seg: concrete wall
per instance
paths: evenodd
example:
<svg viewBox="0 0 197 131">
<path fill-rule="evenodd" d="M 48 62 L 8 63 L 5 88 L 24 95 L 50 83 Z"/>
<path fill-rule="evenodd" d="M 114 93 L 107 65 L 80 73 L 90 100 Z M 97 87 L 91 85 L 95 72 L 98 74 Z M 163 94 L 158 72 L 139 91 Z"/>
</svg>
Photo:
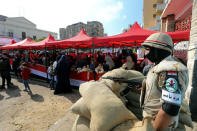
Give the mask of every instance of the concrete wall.
<svg viewBox="0 0 197 131">
<path fill-rule="evenodd" d="M 188 89 L 186 93 L 186 97 L 189 99 L 190 97 L 190 108 L 192 115 L 192 119 L 195 121 L 197 121 L 197 106 L 196 102 L 197 98 L 197 0 L 194 0 L 193 3 L 191 27 L 190 35 L 190 39 L 188 55 L 188 61 L 187 66 L 189 70 L 189 84 Z"/>
</svg>

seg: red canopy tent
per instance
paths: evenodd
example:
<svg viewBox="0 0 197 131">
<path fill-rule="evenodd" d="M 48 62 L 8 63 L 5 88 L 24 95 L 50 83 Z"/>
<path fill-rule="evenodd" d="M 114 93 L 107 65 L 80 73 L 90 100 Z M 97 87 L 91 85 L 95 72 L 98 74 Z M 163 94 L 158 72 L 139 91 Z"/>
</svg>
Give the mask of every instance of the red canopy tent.
<svg viewBox="0 0 197 131">
<path fill-rule="evenodd" d="M 4 46 L 7 45 L 13 40 L 17 42 L 21 41 L 19 40 L 21 39 L 14 38 L 4 37 L 0 37 L 0 46 Z"/>
<path fill-rule="evenodd" d="M 31 40 L 33 39 L 27 38 L 25 39 L 24 40 L 17 43 L 12 44 L 8 45 L 2 47 L 2 49 L 6 50 L 15 49 L 20 49 L 21 47 L 21 45 L 26 44 L 30 44 L 36 41 Z"/>
<path fill-rule="evenodd" d="M 5 45 L 1 47 L 0 46 L 0 50 L 1 48 L 2 50 L 8 46 L 9 46 L 16 43 L 16 41 L 12 40 L 11 42 L 6 45 Z"/>
<path fill-rule="evenodd" d="M 38 42 L 28 43 L 23 44 L 22 43 L 21 48 L 25 48 L 26 50 L 26 48 L 33 49 L 43 49 L 45 47 L 46 43 L 46 42 L 50 42 L 55 41 L 55 40 L 51 34 L 49 34 L 49 36 L 43 40 Z"/>
<path fill-rule="evenodd" d="M 50 35 L 44 40 L 39 42 L 35 42 L 33 41 L 29 38 L 15 44 L 4 47 L 4 49 L 30 48 L 34 48 L 41 49 L 45 47 L 50 48 L 92 48 L 94 44 L 94 47 L 113 47 L 130 46 L 140 46 L 143 41 L 149 36 L 154 33 L 158 32 L 159 31 L 154 31 L 143 29 L 141 28 L 137 22 L 135 22 L 133 26 L 126 32 L 117 35 L 106 37 L 100 37 L 92 38 L 94 37 L 89 37 L 83 29 L 75 36 L 71 38 L 64 40 L 58 41 L 54 41 L 54 38 Z M 189 40 L 189 31 L 181 31 L 177 32 L 164 32 L 171 36 L 174 42 L 184 41 L 185 40 Z"/>
<path fill-rule="evenodd" d="M 71 38 L 64 40 L 50 42 L 46 42 L 46 47 L 67 47 L 76 48 L 80 45 L 87 45 L 92 44 L 92 40 L 93 38 L 88 36 L 86 32 L 85 32 L 83 28 L 77 35 Z"/>
<path fill-rule="evenodd" d="M 51 42 L 47 42 L 46 45 L 48 47 L 53 46 L 61 48 L 92 48 L 94 43 L 94 47 L 112 47 L 131 46 L 140 46 L 143 41 L 149 36 L 154 33 L 160 32 L 158 31 L 147 30 L 142 28 L 141 28 L 137 22 L 135 22 L 131 28 L 128 31 L 117 35 L 105 37 L 97 37 L 95 38 L 87 36 L 86 32 L 82 29 L 77 35 L 71 38 L 64 40 Z M 176 42 L 189 40 L 189 31 L 180 31 L 176 32 L 164 32 L 171 36 L 173 40 L 173 42 Z"/>
<path fill-rule="evenodd" d="M 94 43 L 98 46 L 101 44 L 99 43 L 103 43 L 103 45 L 110 45 L 110 46 L 114 44 L 124 44 L 128 46 L 130 45 L 130 46 L 134 45 L 138 46 L 149 36 L 154 33 L 160 32 L 158 31 L 147 30 L 142 28 L 141 28 L 137 22 L 134 23 L 134 24 L 128 31 L 121 34 L 116 35 L 107 37 L 98 37 L 94 39 Z M 190 32 L 188 31 L 180 31 L 176 32 L 163 32 L 169 34 L 172 38 L 174 43 L 175 42 L 184 41 L 189 40 L 189 36 Z"/>
</svg>

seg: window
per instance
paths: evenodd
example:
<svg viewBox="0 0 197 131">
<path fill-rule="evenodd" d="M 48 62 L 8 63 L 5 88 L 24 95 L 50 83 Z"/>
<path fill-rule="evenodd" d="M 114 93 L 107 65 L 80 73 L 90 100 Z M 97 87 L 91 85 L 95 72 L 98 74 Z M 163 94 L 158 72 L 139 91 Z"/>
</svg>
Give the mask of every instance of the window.
<svg viewBox="0 0 197 131">
<path fill-rule="evenodd" d="M 153 18 L 157 17 L 156 16 L 156 14 L 153 14 Z"/>
<path fill-rule="evenodd" d="M 33 36 L 34 41 L 36 38 L 36 36 Z"/>
<path fill-rule="evenodd" d="M 25 39 L 26 37 L 26 32 L 22 32 L 22 39 Z"/>
<path fill-rule="evenodd" d="M 153 8 L 156 8 L 157 5 L 155 4 L 153 4 Z"/>
<path fill-rule="evenodd" d="M 8 32 L 8 36 L 11 37 L 13 37 L 13 32 Z"/>
</svg>

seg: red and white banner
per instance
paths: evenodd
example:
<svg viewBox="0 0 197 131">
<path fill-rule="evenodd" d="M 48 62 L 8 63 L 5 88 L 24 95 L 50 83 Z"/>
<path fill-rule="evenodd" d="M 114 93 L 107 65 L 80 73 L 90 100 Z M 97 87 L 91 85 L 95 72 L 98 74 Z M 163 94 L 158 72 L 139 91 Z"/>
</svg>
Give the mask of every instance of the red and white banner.
<svg viewBox="0 0 197 131">
<path fill-rule="evenodd" d="M 70 84 L 73 86 L 80 86 L 80 84 L 81 84 L 88 81 L 93 80 L 93 73 L 91 72 L 71 72 L 70 75 Z M 32 74 L 45 78 L 47 78 L 47 70 L 45 66 L 37 64 L 36 65 L 32 65 L 29 63 L 28 62 L 28 66 L 30 69 Z M 97 81 L 103 74 L 99 74 L 99 76 L 97 73 L 96 78 Z M 49 79 L 49 76 L 48 77 Z M 56 78 L 55 79 L 56 81 Z"/>
</svg>

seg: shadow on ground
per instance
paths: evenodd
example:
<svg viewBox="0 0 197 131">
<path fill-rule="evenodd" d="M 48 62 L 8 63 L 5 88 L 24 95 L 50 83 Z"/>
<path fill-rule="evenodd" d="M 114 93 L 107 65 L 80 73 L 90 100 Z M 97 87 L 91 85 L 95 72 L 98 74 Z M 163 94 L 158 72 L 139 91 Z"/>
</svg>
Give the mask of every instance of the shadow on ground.
<svg viewBox="0 0 197 131">
<path fill-rule="evenodd" d="M 19 97 L 22 95 L 20 93 L 21 91 L 18 86 L 14 85 L 10 85 L 12 86 L 6 89 L 5 90 L 5 91 L 8 96 L 6 99 L 15 98 L 15 97 Z"/>
<path fill-rule="evenodd" d="M 62 96 L 68 99 L 73 103 L 74 103 L 81 97 L 79 93 L 78 89 L 72 89 L 72 92 L 70 93 L 65 93 L 59 94 L 57 95 Z"/>
<path fill-rule="evenodd" d="M 30 95 L 32 100 L 38 102 L 43 102 L 44 101 L 44 97 L 38 94 L 28 94 Z"/>
<path fill-rule="evenodd" d="M 1 101 L 4 97 L 5 96 L 0 95 L 0 99 Z"/>
</svg>

